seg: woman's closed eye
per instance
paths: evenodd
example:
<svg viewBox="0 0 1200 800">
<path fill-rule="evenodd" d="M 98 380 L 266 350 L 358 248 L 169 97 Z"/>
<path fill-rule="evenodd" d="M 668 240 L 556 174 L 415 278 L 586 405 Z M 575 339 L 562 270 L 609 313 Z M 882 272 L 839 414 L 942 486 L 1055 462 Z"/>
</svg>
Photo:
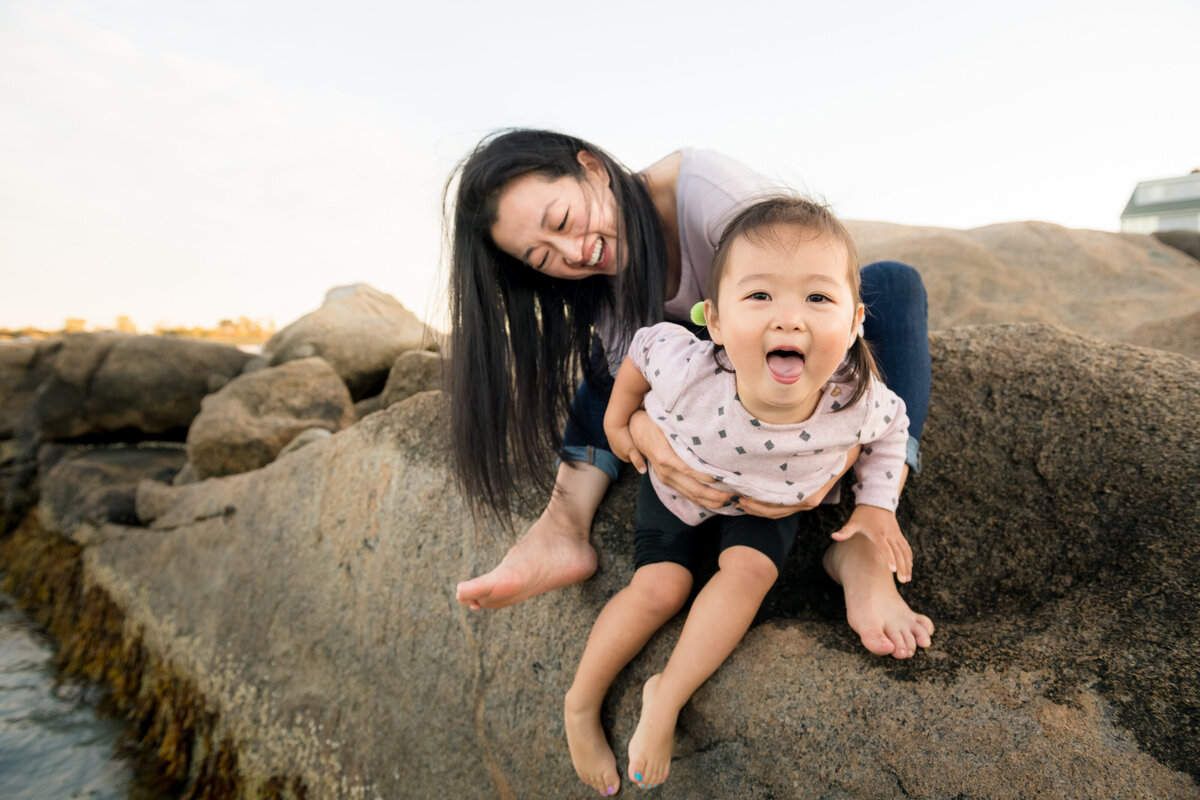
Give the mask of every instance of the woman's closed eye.
<svg viewBox="0 0 1200 800">
<path fill-rule="evenodd" d="M 561 222 L 556 229 L 559 232 L 563 231 L 566 227 L 570 212 L 570 209 L 568 208 Z"/>
</svg>

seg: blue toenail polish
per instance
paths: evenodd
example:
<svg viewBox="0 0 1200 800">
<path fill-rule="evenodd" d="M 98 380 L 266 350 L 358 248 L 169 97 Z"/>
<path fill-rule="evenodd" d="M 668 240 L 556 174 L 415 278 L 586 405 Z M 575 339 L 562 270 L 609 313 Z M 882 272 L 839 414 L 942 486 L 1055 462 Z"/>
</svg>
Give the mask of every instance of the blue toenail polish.
<svg viewBox="0 0 1200 800">
<path fill-rule="evenodd" d="M 637 781 L 641 782 L 642 781 L 642 777 L 640 773 L 635 773 L 634 777 Z"/>
</svg>

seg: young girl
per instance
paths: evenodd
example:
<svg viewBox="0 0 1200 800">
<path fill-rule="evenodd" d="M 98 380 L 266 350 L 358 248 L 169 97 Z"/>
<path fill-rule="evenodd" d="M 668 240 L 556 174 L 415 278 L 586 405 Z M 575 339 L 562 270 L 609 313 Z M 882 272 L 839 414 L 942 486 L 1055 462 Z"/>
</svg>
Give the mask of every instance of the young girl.
<svg viewBox="0 0 1200 800">
<path fill-rule="evenodd" d="M 826 208 L 798 198 L 779 196 L 760 201 L 734 217 L 718 243 L 703 313 L 712 341 L 702 341 L 680 326 L 666 322 L 639 330 L 618 373 L 603 424 L 614 454 L 646 471 L 629 431 L 629 419 L 644 404 L 683 460 L 733 493 L 784 506 L 822 498 L 855 462 L 857 506 L 848 525 L 833 536 L 842 540 L 860 532 L 905 571 L 911 564 L 911 553 L 895 519 L 909 431 L 903 402 L 880 382 L 870 351 L 860 332 L 863 316 L 855 248 L 847 231 Z M 614 678 L 656 631 L 684 606 L 692 588 L 698 538 L 692 529 L 715 513 L 673 492 L 651 469 L 639 487 L 634 578 L 601 610 L 565 701 L 565 726 L 573 762 L 582 780 L 605 796 L 616 793 L 621 782 L 600 722 L 601 703 Z M 719 569 L 697 596 L 665 670 L 646 681 L 641 717 L 628 748 L 630 778 L 642 788 L 653 788 L 668 777 L 677 715 L 686 701 L 729 655 L 745 633 L 795 541 L 798 515 L 775 519 L 747 516 L 736 501 L 718 510 L 720 530 Z M 921 616 L 914 644 L 927 647 L 934 626 Z"/>
</svg>

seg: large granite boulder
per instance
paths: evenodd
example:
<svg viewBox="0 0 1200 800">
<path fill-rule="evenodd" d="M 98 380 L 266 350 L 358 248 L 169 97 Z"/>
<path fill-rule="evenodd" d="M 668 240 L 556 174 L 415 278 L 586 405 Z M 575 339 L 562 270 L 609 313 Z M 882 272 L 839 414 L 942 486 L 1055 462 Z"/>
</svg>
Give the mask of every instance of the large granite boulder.
<svg viewBox="0 0 1200 800">
<path fill-rule="evenodd" d="M 96 525 L 107 522 L 138 524 L 135 501 L 138 484 L 144 480 L 170 482 L 186 461 L 186 453 L 179 443 L 151 443 L 138 445 L 119 445 L 89 448 L 78 453 L 67 453 L 53 460 L 53 466 L 44 456 L 38 509 L 39 521 L 44 528 L 67 537 L 74 535 L 84 521 Z"/>
<path fill-rule="evenodd" d="M 185 430 L 199 411 L 201 398 L 209 392 L 210 383 L 236 377 L 250 356 L 231 346 L 173 337 L 139 336 L 115 333 L 72 334 L 40 344 L 37 359 L 44 362 L 44 373 L 20 423 L 44 439 L 59 440 L 98 435 L 128 434 L 134 438 Z"/>
<path fill-rule="evenodd" d="M 0 440 L 9 439 L 16 435 L 18 422 L 23 416 L 40 382 L 45 376 L 46 368 L 38 369 L 39 344 L 34 342 L 20 342 L 14 343 L 0 342 Z"/>
<path fill-rule="evenodd" d="M 401 354 L 393 364 L 381 396 L 381 407 L 385 408 L 402 401 L 419 392 L 437 390 L 441 389 L 443 376 L 443 361 L 440 354 L 421 350 L 412 350 Z"/>
<path fill-rule="evenodd" d="M 240 376 L 203 400 L 201 410 L 187 433 L 188 460 L 199 479 L 227 475 L 257 469 L 272 461 L 289 442 L 308 429 L 321 427 L 333 433 L 355 422 L 353 404 L 345 384 L 325 360 L 313 357 L 299 360 Z"/>
<path fill-rule="evenodd" d="M 38 496 L 38 452 L 43 443 L 61 441 L 182 439 L 209 388 L 239 374 L 249 356 L 232 347 L 188 339 L 108 333 L 66 335 L 35 343 L 0 345 L 0 536 L 9 531 L 35 506 Z"/>
<path fill-rule="evenodd" d="M 1011 222 L 963 230 L 856 221 L 849 223 L 862 263 L 886 259 L 905 261 L 920 271 L 929 293 L 930 329 L 1007 322 L 1041 322 L 1059 324 L 1098 338 L 1126 341 L 1137 327 L 1151 320 L 1167 325 L 1183 321 L 1200 307 L 1200 262 L 1153 236 L 1072 229 L 1042 222 Z"/>
<path fill-rule="evenodd" d="M 272 337 L 264 347 L 263 354 L 274 366 L 297 359 L 318 356 L 330 363 L 346 383 L 356 400 L 379 392 L 386 380 L 388 372 L 398 355 L 406 350 L 421 349 L 426 337 L 425 325 L 392 296 L 363 283 L 330 289 L 321 307 L 284 328 Z"/>
<path fill-rule="evenodd" d="M 924 473 L 911 479 L 898 514 L 916 552 L 915 578 L 904 596 L 939 624 L 932 648 L 908 662 L 870 656 L 845 623 L 839 593 L 820 572 L 819 557 L 847 507 L 806 515 L 799 546 L 745 642 L 682 711 L 671 777 L 658 792 L 665 797 L 1200 797 L 1200 652 L 1200 454 L 1194 430 L 1200 411 L 1200 364 L 1177 355 L 1090 339 L 1051 326 L 1015 325 L 950 331 L 933 336 L 934 400 L 926 430 Z M 424 392 L 255 472 L 174 488 L 151 481 L 140 485 L 137 512 L 147 529 L 105 524 L 84 551 L 85 575 L 125 610 L 129 634 L 195 681 L 236 746 L 244 776 L 289 775 L 304 784 L 310 797 L 584 797 L 562 739 L 561 702 L 595 615 L 631 575 L 634 478 L 627 471 L 602 505 L 593 528 L 600 566 L 592 580 L 500 612 L 471 613 L 454 601 L 454 583 L 496 563 L 512 540 L 491 529 L 477 537 L 446 463 L 441 396 Z M 681 628 L 678 619 L 663 630 L 618 680 L 603 713 L 621 762 L 638 710 L 640 684 L 663 664 Z M 543 498 L 525 497 L 517 507 L 518 526 L 532 522 Z"/>
<path fill-rule="evenodd" d="M 1183 252 L 1200 262 L 1200 232 L 1184 230 L 1172 230 L 1170 231 L 1159 231 L 1152 234 L 1155 238 L 1167 245 Z"/>
</svg>

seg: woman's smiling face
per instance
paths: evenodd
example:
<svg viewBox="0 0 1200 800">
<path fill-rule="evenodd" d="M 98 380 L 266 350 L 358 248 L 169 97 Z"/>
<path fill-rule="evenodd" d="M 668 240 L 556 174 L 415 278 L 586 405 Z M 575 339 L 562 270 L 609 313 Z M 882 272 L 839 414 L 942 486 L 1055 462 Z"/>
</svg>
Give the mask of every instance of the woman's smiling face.
<svg viewBox="0 0 1200 800">
<path fill-rule="evenodd" d="M 599 274 L 614 275 L 623 267 L 625 257 L 617 235 L 619 215 L 615 196 L 611 189 L 607 173 L 592 153 L 581 151 L 578 157 L 585 170 L 583 181 L 569 175 L 553 179 L 531 173 L 513 179 L 502 190 L 498 200 L 496 216 L 491 228 L 491 236 L 497 247 L 523 263 L 551 277 L 566 279 L 579 279 Z"/>
</svg>

